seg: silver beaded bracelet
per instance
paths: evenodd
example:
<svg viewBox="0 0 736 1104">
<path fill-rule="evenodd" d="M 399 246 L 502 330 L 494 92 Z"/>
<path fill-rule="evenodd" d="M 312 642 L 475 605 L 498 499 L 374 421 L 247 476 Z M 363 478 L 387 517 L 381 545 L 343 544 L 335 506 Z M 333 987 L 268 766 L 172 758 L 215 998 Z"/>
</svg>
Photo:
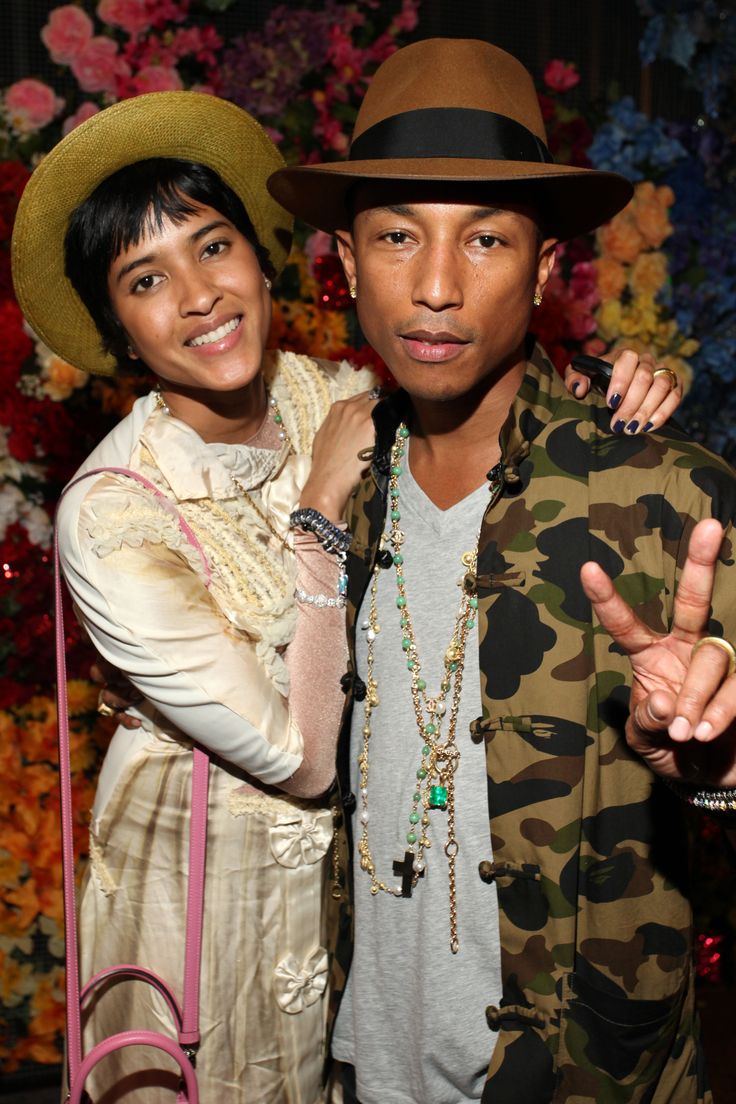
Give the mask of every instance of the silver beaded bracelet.
<svg viewBox="0 0 736 1104">
<path fill-rule="evenodd" d="M 722 789 L 695 789 L 674 780 L 666 779 L 667 785 L 682 799 L 691 805 L 713 815 L 724 814 L 723 820 L 733 820 L 736 824 L 736 788 Z"/>
<path fill-rule="evenodd" d="M 328 519 L 320 512 L 312 508 L 304 508 L 293 511 L 290 515 L 289 523 L 291 528 L 298 527 L 315 534 L 321 545 L 327 552 L 336 553 L 347 553 L 351 545 L 352 537 L 349 531 L 343 530 Z"/>
<path fill-rule="evenodd" d="M 329 597 L 323 594 L 309 594 L 302 589 L 297 587 L 294 592 L 295 599 L 301 603 L 319 608 L 344 608 L 346 601 L 344 594 L 339 594 L 334 597 Z"/>
</svg>

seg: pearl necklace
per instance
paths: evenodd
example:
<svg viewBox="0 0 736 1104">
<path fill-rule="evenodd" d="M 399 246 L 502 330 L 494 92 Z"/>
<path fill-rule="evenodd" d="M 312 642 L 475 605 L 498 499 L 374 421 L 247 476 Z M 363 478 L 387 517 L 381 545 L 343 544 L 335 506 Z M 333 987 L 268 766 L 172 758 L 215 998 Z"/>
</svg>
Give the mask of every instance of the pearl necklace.
<svg viewBox="0 0 736 1104">
<path fill-rule="evenodd" d="M 402 878 L 402 886 L 388 885 L 378 877 L 370 846 L 368 795 L 370 764 L 369 755 L 372 710 L 379 704 L 378 687 L 374 674 L 376 636 L 381 632 L 377 617 L 377 589 L 381 569 L 379 553 L 372 580 L 370 607 L 366 628 L 367 650 L 367 674 L 362 749 L 358 761 L 360 778 L 361 834 L 358 844 L 361 868 L 370 877 L 370 892 L 409 897 L 426 870 L 425 852 L 431 845 L 432 811 L 447 813 L 447 838 L 444 849 L 447 860 L 450 914 L 450 948 L 453 954 L 459 950 L 457 915 L 456 859 L 459 848 L 455 830 L 455 798 L 454 777 L 461 757 L 456 744 L 456 730 L 467 641 L 475 622 L 478 600 L 476 594 L 477 547 L 461 557 L 465 572 L 461 581 L 462 595 L 450 642 L 444 657 L 444 674 L 438 692 L 430 695 L 424 678 L 410 614 L 403 571 L 403 551 L 404 535 L 400 527 L 399 483 L 409 430 L 402 422 L 398 429 L 392 449 L 389 484 L 390 506 L 390 534 L 381 538 L 381 550 L 387 543 L 392 546 L 397 588 L 396 606 L 399 613 L 403 652 L 411 681 L 411 693 L 416 723 L 422 745 L 416 784 L 411 798 L 404 859 L 393 862 L 393 874 Z M 495 498 L 502 486 L 500 476 L 491 483 L 491 493 Z M 447 736 L 443 739 L 442 726 L 447 715 Z"/>
</svg>

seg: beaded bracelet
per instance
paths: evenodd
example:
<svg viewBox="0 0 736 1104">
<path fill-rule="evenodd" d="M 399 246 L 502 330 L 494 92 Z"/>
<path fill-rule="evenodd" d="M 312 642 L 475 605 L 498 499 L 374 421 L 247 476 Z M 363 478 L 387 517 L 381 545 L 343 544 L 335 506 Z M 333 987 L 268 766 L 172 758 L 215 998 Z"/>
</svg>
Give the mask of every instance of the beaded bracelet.
<svg viewBox="0 0 736 1104">
<path fill-rule="evenodd" d="M 352 537 L 350 533 L 341 529 L 313 507 L 294 510 L 290 515 L 290 528 L 298 527 L 315 534 L 325 551 L 333 553 L 347 553 L 351 545 Z"/>
<path fill-rule="evenodd" d="M 695 789 L 671 779 L 666 779 L 667 784 L 678 796 L 689 804 L 705 812 L 724 823 L 732 823 L 736 825 L 736 788 L 724 789 Z"/>
<path fill-rule="evenodd" d="M 346 601 L 345 596 L 339 593 L 334 597 L 329 597 L 323 594 L 310 594 L 306 592 L 301 588 L 297 587 L 294 592 L 295 599 L 301 603 L 319 608 L 344 608 Z"/>
</svg>

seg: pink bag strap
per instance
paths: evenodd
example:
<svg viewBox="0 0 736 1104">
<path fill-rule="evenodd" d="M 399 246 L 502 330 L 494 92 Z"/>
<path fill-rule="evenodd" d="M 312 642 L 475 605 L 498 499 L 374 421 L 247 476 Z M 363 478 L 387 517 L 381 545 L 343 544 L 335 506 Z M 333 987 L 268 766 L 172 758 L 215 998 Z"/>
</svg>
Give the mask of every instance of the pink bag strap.
<svg viewBox="0 0 736 1104">
<path fill-rule="evenodd" d="M 62 838 L 62 855 L 66 961 L 67 1047 L 71 1098 L 76 1099 L 81 1092 L 87 1073 L 107 1053 L 126 1045 L 147 1045 L 166 1050 L 177 1058 L 185 1047 L 182 1072 L 187 1095 L 178 1099 L 197 1101 L 196 1079 L 186 1071 L 199 1042 L 199 996 L 207 830 L 208 777 L 209 756 L 198 747 L 193 748 L 192 807 L 190 822 L 189 861 L 183 992 L 181 1013 L 165 982 L 144 967 L 124 965 L 108 968 L 91 980 L 80 995 L 73 837 L 73 821 L 65 644 L 60 564 L 57 524 L 54 536 L 57 694 Z M 125 1032 L 102 1041 L 83 1059 L 82 1054 L 81 1009 L 82 1001 L 96 984 L 118 974 L 142 977 L 159 990 L 171 1008 L 177 1028 L 179 1046 L 159 1034 L 148 1032 Z M 128 476 L 152 491 L 162 506 L 177 517 L 180 530 L 200 555 L 207 586 L 212 578 L 205 554 L 194 533 L 174 505 L 150 480 L 129 469 L 112 467 L 90 470 L 68 484 L 61 497 L 79 482 L 94 475 L 111 473 Z"/>
</svg>

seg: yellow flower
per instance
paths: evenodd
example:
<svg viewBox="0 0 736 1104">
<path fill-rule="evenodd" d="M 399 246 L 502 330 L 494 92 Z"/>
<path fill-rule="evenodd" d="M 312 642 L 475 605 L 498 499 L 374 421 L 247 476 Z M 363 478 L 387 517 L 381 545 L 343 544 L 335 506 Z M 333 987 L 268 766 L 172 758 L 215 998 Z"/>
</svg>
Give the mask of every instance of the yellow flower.
<svg viewBox="0 0 736 1104">
<path fill-rule="evenodd" d="M 622 307 L 620 301 L 616 299 L 604 300 L 599 308 L 597 314 L 599 334 L 606 340 L 612 340 L 616 338 L 620 332 L 622 311 Z"/>
<path fill-rule="evenodd" d="M 647 293 L 653 295 L 662 287 L 668 276 L 668 264 L 666 256 L 658 251 L 647 251 L 641 253 L 634 263 L 629 278 L 630 287 L 635 294 Z"/>
<path fill-rule="evenodd" d="M 95 712 L 97 706 L 98 692 L 97 687 L 88 680 L 78 679 L 68 679 L 68 702 L 70 715 L 88 714 Z"/>
</svg>

